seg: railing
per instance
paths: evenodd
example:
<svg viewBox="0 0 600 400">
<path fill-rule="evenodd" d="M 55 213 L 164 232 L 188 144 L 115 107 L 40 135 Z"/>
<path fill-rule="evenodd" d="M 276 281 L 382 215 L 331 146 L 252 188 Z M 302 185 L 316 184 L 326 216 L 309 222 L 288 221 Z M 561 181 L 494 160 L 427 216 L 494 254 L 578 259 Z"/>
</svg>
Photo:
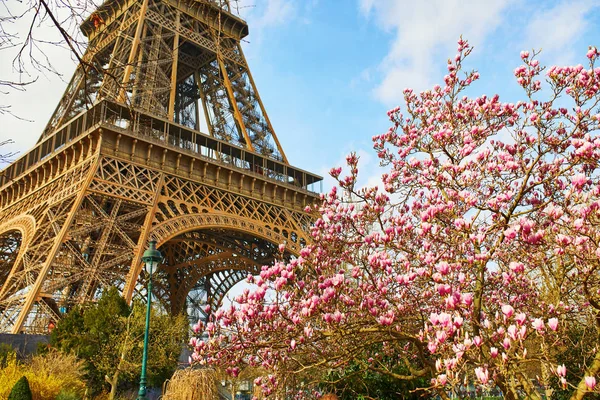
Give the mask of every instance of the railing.
<svg viewBox="0 0 600 400">
<path fill-rule="evenodd" d="M 77 116 L 61 127 L 53 134 L 39 143 L 32 149 L 14 162 L 9 166 L 0 172 L 0 187 L 16 178 L 29 169 L 57 152 L 67 144 L 79 136 L 90 130 L 93 126 L 101 122 L 102 111 L 103 107 L 101 103 L 97 105 Z"/>
<path fill-rule="evenodd" d="M 137 136 L 162 145 L 201 158 L 206 158 L 230 165 L 287 184 L 295 186 L 314 193 L 322 193 L 322 177 L 284 163 L 279 160 L 256 153 L 231 143 L 217 139 L 201 132 L 179 125 L 164 119 L 131 109 L 119 104 L 104 100 L 71 120 L 57 130 L 54 134 L 38 144 L 30 151 L 0 173 L 0 186 L 17 177 L 30 168 L 44 160 L 81 135 L 88 133 L 90 129 L 102 126 Z"/>
</svg>

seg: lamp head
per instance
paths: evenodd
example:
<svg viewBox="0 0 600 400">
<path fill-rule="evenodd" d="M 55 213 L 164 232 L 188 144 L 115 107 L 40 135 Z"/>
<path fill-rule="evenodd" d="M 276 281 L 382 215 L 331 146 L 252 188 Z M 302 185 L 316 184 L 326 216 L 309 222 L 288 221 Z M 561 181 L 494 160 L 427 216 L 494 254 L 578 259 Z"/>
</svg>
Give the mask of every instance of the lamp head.
<svg viewBox="0 0 600 400">
<path fill-rule="evenodd" d="M 144 263 L 144 268 L 149 275 L 152 275 L 157 269 L 159 265 L 163 259 L 161 252 L 156 249 L 156 241 L 152 239 L 149 243 L 149 248 L 143 253 L 142 260 Z"/>
</svg>

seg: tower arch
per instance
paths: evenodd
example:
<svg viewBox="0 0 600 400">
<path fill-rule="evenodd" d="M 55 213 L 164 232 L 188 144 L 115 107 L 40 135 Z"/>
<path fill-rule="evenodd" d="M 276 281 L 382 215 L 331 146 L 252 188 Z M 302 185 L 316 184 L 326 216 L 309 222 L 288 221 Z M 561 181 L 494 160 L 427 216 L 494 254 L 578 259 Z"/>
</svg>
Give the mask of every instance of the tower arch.
<svg viewBox="0 0 600 400">
<path fill-rule="evenodd" d="M 164 221 L 153 228 L 150 233 L 150 238 L 157 241 L 157 246 L 165 258 L 153 278 L 154 293 L 165 307 L 174 314 L 185 311 L 191 312 L 189 305 L 197 309 L 202 296 L 202 304 L 208 304 L 213 311 L 217 309 L 230 289 L 250 274 L 257 275 L 260 271 L 262 266 L 272 264 L 278 256 L 285 258 L 298 254 L 299 243 L 293 243 L 280 255 L 279 244 L 290 242 L 288 238 L 258 223 L 235 215 L 219 213 L 199 213 L 183 215 Z M 125 291 L 133 293 L 136 286 L 143 287 L 145 279 L 141 267 L 136 275 L 130 277 L 131 286 Z M 201 317 L 207 317 L 202 311 Z"/>
<path fill-rule="evenodd" d="M 24 253 L 35 229 L 35 219 L 31 216 L 27 215 L 14 218 L 0 225 L 0 296 L 5 290 L 4 285 L 9 275 L 19 268 Z"/>
</svg>

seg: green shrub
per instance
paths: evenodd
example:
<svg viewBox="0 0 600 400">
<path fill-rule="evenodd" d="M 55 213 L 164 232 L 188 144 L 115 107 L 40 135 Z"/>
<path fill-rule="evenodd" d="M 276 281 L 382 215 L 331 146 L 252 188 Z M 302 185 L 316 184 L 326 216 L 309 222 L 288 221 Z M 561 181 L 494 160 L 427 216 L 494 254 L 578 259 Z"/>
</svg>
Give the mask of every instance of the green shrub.
<svg viewBox="0 0 600 400">
<path fill-rule="evenodd" d="M 82 399 L 81 395 L 77 393 L 67 389 L 62 389 L 59 393 L 55 399 L 56 400 L 80 400 Z"/>
<path fill-rule="evenodd" d="M 8 397 L 8 400 L 32 400 L 32 393 L 26 376 L 22 376 L 16 383 L 13 387 Z"/>
</svg>

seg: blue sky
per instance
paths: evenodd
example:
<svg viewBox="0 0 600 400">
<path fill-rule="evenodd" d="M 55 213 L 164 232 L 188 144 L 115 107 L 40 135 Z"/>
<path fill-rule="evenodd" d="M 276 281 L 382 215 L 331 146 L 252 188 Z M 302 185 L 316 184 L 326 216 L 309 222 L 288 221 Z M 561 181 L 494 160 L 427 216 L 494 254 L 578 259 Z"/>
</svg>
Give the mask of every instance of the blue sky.
<svg viewBox="0 0 600 400">
<path fill-rule="evenodd" d="M 474 95 L 499 93 L 504 101 L 517 101 L 521 95 L 511 72 L 520 63 L 519 52 L 524 49 L 544 49 L 540 60 L 545 64 L 584 64 L 588 45 L 600 45 L 600 0 L 580 1 L 470 0 L 240 0 L 239 13 L 249 22 L 250 34 L 243 46 L 259 91 L 278 136 L 292 164 L 325 176 L 331 167 L 342 164 L 345 155 L 351 151 L 359 151 L 364 182 L 377 182 L 377 160 L 371 148 L 371 137 L 386 130 L 388 126 L 386 110 L 401 104 L 401 93 L 406 86 L 421 90 L 442 82 L 447 58 L 455 55 L 456 41 L 461 34 L 476 47 L 468 67 L 479 70 L 482 78 L 470 91 Z M 0 104 L 12 103 L 15 114 L 34 122 L 21 121 L 9 115 L 0 115 L 0 139 L 13 138 L 17 143 L 10 148 L 24 152 L 35 143 L 61 95 L 75 65 L 64 50 L 51 50 L 49 55 L 63 76 L 43 75 L 25 92 L 0 95 Z M 0 52 L 0 79 L 12 78 L 9 58 Z M 326 180 L 325 189 L 332 183 Z"/>
<path fill-rule="evenodd" d="M 600 45 L 600 1 L 548 1 L 390 0 L 304 0 L 250 0 L 256 7 L 241 9 L 250 26 L 249 42 L 245 47 L 250 66 L 276 131 L 291 162 L 324 175 L 333 165 L 341 165 L 346 154 L 351 151 L 359 151 L 364 182 L 377 182 L 377 159 L 371 148 L 371 136 L 386 131 L 389 125 L 385 111 L 401 104 L 403 88 L 407 87 L 421 90 L 442 82 L 448 58 L 455 56 L 457 39 L 461 34 L 476 47 L 466 66 L 479 70 L 483 78 L 473 86 L 472 95 L 499 93 L 504 101 L 517 101 L 522 94 L 513 77 L 513 71 L 520 63 L 519 52 L 524 49 L 544 49 L 540 59 L 545 64 L 586 63 L 585 54 L 589 45 Z"/>
</svg>

